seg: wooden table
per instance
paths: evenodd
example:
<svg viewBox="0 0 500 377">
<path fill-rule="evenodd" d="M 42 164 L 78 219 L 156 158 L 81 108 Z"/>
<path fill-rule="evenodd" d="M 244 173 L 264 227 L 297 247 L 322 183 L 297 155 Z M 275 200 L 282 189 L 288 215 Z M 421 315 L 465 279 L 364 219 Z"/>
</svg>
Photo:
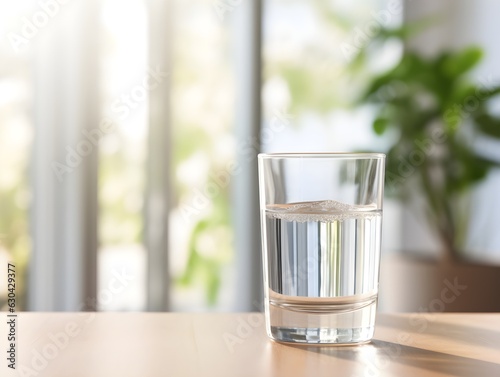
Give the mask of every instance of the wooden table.
<svg viewBox="0 0 500 377">
<path fill-rule="evenodd" d="M 1 376 L 48 376 L 52 377 L 147 376 L 287 376 L 347 376 L 351 377 L 378 376 L 495 376 L 500 377 L 500 314 L 381 314 L 378 319 L 375 339 L 370 344 L 344 347 L 305 347 L 284 345 L 270 341 L 265 334 L 263 315 L 255 313 L 235 314 L 120 313 L 20 313 L 17 319 L 18 348 L 16 373 L 7 368 L 6 354 L 7 336 L 6 313 L 3 313 L 0 340 L 2 345 Z"/>
</svg>

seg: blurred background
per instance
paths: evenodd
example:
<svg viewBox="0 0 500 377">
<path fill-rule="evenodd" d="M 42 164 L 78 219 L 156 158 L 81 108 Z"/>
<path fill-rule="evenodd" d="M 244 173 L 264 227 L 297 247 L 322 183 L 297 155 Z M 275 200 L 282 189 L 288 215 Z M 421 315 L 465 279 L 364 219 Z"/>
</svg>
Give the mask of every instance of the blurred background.
<svg viewBox="0 0 500 377">
<path fill-rule="evenodd" d="M 260 234 L 257 191 L 256 156 L 258 152 L 379 151 L 388 152 L 388 178 L 385 204 L 380 309 L 384 311 L 466 311 L 499 310 L 500 264 L 500 142 L 498 88 L 500 84 L 499 3 L 495 1 L 301 0 L 29 0 L 0 3 L 0 263 L 5 269 L 9 260 L 16 265 L 18 309 L 33 311 L 255 311 L 261 309 Z M 454 303 L 435 305 L 442 288 L 456 281 L 468 287 Z M 0 279 L 0 307 L 6 308 L 7 279 Z"/>
</svg>

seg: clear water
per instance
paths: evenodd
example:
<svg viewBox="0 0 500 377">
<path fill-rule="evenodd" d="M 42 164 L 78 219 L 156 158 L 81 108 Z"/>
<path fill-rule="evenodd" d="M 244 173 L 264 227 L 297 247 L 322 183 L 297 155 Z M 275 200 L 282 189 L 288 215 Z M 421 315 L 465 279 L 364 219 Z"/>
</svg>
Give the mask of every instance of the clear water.
<svg viewBox="0 0 500 377">
<path fill-rule="evenodd" d="M 269 335 L 275 339 L 288 342 L 329 344 L 361 342 L 369 340 L 373 335 L 378 287 L 378 280 L 382 213 L 373 206 L 353 206 L 333 201 L 321 201 L 269 206 L 263 215 L 265 223 L 265 233 L 267 245 L 267 277 L 268 299 L 267 310 Z"/>
</svg>

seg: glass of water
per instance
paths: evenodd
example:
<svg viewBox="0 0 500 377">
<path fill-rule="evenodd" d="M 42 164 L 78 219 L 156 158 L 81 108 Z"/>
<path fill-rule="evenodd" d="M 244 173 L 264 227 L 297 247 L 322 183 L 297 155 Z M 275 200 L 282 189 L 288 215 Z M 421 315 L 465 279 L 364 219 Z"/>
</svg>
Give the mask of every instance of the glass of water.
<svg viewBox="0 0 500 377">
<path fill-rule="evenodd" d="M 378 153 L 285 153 L 281 154 L 260 154 L 258 158 L 263 255 L 266 323 L 268 335 L 274 340 L 299 344 L 342 344 L 367 342 L 373 337 L 377 302 L 381 235 L 385 155 Z"/>
</svg>

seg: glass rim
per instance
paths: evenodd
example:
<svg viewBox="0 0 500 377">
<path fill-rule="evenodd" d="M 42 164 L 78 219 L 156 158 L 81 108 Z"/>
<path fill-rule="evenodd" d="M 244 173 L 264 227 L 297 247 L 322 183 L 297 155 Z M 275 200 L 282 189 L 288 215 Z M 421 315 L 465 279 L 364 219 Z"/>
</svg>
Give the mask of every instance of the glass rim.
<svg viewBox="0 0 500 377">
<path fill-rule="evenodd" d="M 387 157 L 384 153 L 374 152 L 308 152 L 299 153 L 289 152 L 291 153 L 285 152 L 283 153 L 259 153 L 257 158 L 261 159 L 298 158 L 321 158 L 344 159 L 383 159 Z"/>
</svg>

